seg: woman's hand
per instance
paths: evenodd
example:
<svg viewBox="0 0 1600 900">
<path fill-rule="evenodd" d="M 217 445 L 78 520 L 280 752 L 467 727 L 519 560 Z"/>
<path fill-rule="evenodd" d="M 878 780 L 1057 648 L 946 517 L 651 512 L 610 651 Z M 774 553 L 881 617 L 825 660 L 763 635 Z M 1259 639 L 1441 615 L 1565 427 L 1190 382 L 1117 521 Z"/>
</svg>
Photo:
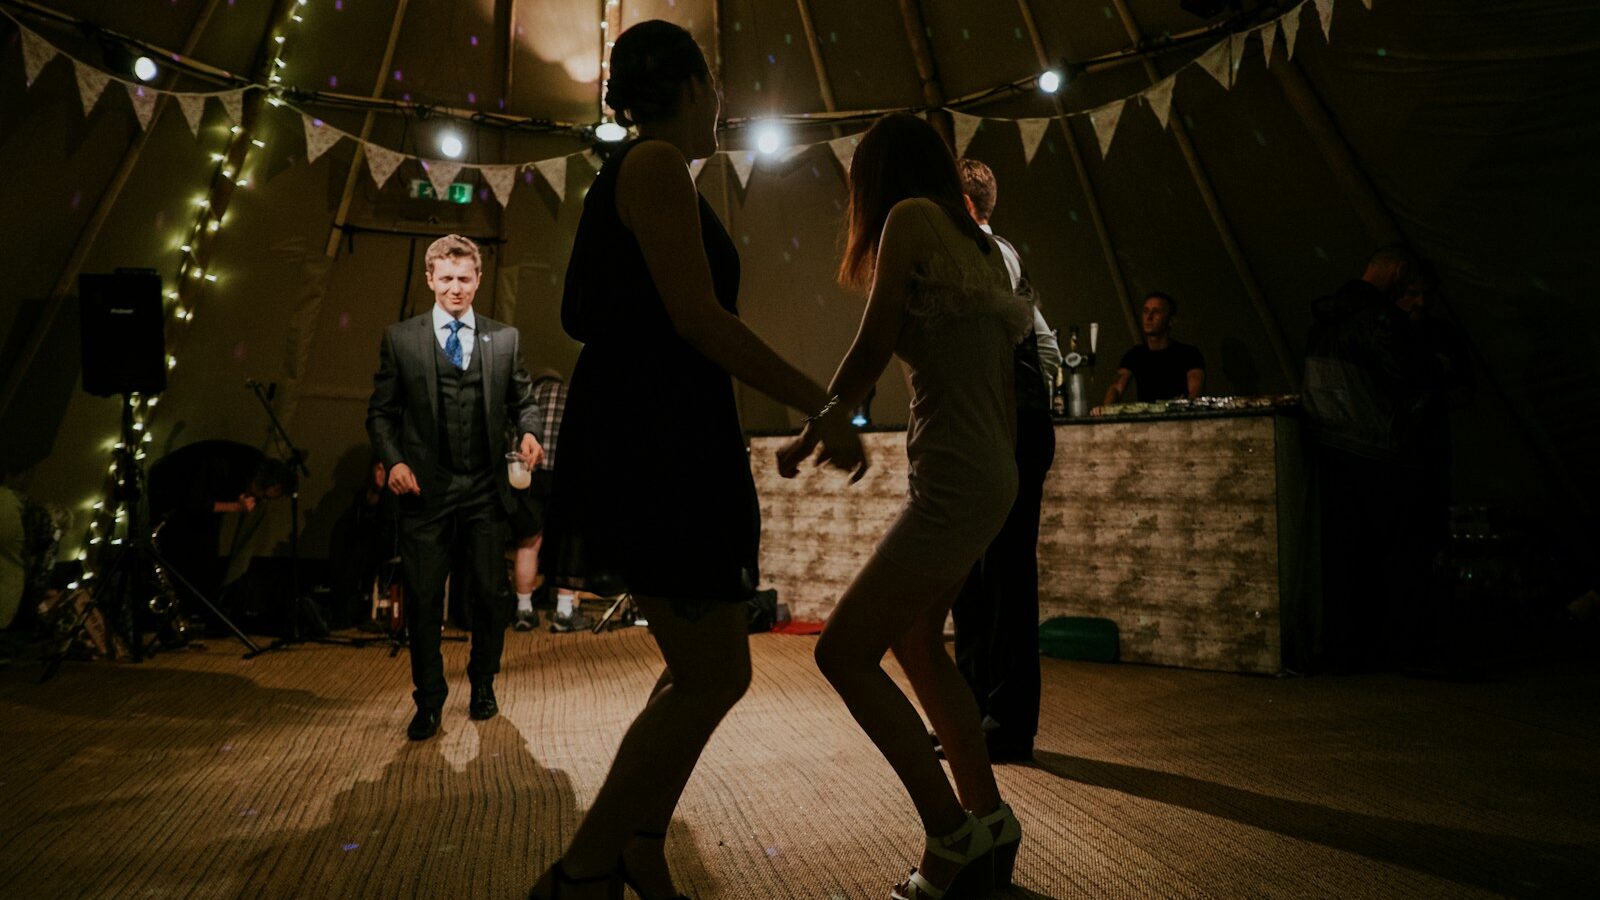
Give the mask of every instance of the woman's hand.
<svg viewBox="0 0 1600 900">
<path fill-rule="evenodd" d="M 856 430 L 841 416 L 825 415 L 807 424 L 801 433 L 778 449 L 776 455 L 780 476 L 791 479 L 797 475 L 801 464 L 821 445 L 815 460 L 817 465 L 827 464 L 837 469 L 851 473 L 851 483 L 858 481 L 871 465 Z"/>
</svg>

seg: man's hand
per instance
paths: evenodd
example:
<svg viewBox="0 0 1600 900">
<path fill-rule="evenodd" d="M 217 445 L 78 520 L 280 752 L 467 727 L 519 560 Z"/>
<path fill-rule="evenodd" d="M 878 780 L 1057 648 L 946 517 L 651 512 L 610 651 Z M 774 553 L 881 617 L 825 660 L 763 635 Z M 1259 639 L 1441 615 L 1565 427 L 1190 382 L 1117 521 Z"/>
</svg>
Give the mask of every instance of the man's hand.
<svg viewBox="0 0 1600 900">
<path fill-rule="evenodd" d="M 544 458 L 545 452 L 538 440 L 531 434 L 524 434 L 522 438 L 518 452 L 524 464 L 530 471 L 536 468 Z"/>
<path fill-rule="evenodd" d="M 244 493 L 239 496 L 238 501 L 239 511 L 243 513 L 248 513 L 253 511 L 257 503 L 257 498 L 248 493 Z"/>
<path fill-rule="evenodd" d="M 391 492 L 397 495 L 413 494 L 420 495 L 420 488 L 411 469 L 404 463 L 397 463 L 389 470 L 388 479 L 388 486 Z"/>
</svg>

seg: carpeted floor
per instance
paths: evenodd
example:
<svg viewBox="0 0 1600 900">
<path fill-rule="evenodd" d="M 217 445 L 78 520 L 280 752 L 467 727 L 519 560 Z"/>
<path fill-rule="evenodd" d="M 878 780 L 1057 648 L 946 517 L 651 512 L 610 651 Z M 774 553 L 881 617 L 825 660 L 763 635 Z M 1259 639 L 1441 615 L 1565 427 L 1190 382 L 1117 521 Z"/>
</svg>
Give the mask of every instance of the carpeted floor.
<svg viewBox="0 0 1600 900">
<path fill-rule="evenodd" d="M 453 689 L 440 738 L 414 745 L 401 736 L 410 711 L 407 661 L 380 650 L 306 645 L 246 662 L 230 640 L 161 655 L 142 664 L 71 663 L 43 686 L 36 665 L 0 670 L 0 895 L 7 897 L 519 897 L 564 845 L 658 669 L 654 646 L 641 628 L 609 635 L 509 634 L 497 719 L 476 724 L 465 717 L 465 644 L 445 645 Z M 1036 766 L 1002 766 L 998 778 L 1026 828 L 1015 897 L 1360 897 L 1593 896 L 1600 887 L 1600 665 L 1568 662 L 1468 686 L 1382 676 L 1277 680 L 1154 668 L 1045 661 L 1045 712 Z M 812 665 L 810 637 L 755 636 L 755 685 L 709 746 L 672 828 L 669 850 L 680 888 L 698 898 L 881 898 L 913 862 L 920 838 L 908 799 Z"/>
</svg>

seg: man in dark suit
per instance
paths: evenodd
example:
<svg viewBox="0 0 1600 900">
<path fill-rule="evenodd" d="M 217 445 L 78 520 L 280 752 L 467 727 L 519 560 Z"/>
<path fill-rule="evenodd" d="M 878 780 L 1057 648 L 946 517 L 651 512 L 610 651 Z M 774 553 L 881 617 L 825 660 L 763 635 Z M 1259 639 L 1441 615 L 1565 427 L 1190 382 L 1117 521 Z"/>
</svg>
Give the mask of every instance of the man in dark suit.
<svg viewBox="0 0 1600 900">
<path fill-rule="evenodd" d="M 518 454 L 530 469 L 542 458 L 541 412 L 532 397 L 529 378 L 520 363 L 518 330 L 475 314 L 472 305 L 481 275 L 481 259 L 475 243 L 454 234 L 435 241 L 425 254 L 426 275 L 437 302 L 430 311 L 386 328 L 366 424 L 376 457 L 388 468 L 388 488 L 399 497 L 401 512 L 399 535 L 416 712 L 406 732 L 413 741 L 436 734 L 447 690 L 440 647 L 445 583 L 456 553 L 471 576 L 472 636 L 468 674 L 471 685 L 470 716 L 479 720 L 493 717 L 498 710 L 493 688 L 511 610 L 503 556 L 505 521 L 515 502 L 504 470 L 508 430 L 516 429 Z"/>
</svg>

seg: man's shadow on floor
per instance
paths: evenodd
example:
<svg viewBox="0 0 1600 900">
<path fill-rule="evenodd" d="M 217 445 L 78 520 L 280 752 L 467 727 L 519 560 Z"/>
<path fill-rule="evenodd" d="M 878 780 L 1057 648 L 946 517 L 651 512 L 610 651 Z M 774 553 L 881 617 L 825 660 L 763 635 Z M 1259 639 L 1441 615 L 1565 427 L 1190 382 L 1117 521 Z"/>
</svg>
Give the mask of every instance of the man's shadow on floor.
<svg viewBox="0 0 1600 900">
<path fill-rule="evenodd" d="M 1273 796 L 1187 776 L 1117 763 L 1040 751 L 1035 756 L 1037 766 L 1060 778 L 1210 815 L 1433 876 L 1518 897 L 1574 896 L 1589 892 L 1600 878 L 1599 847 L 1563 844 L 1359 813 Z"/>
</svg>

